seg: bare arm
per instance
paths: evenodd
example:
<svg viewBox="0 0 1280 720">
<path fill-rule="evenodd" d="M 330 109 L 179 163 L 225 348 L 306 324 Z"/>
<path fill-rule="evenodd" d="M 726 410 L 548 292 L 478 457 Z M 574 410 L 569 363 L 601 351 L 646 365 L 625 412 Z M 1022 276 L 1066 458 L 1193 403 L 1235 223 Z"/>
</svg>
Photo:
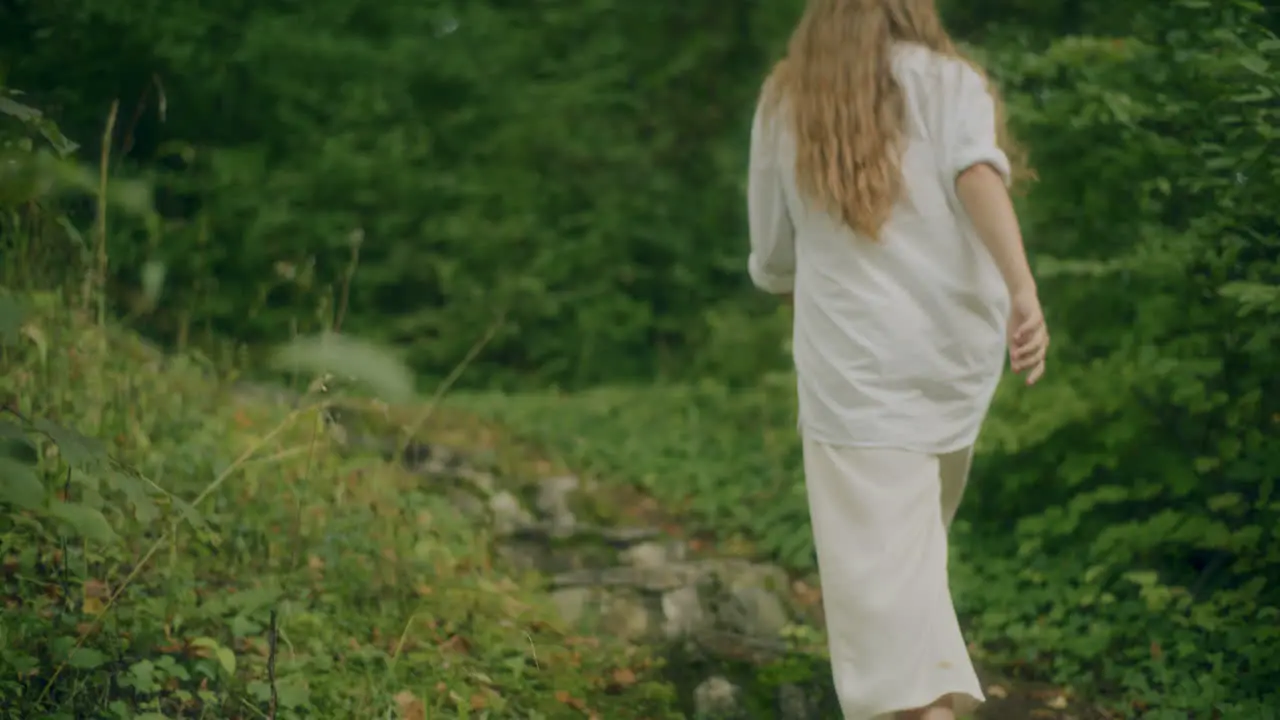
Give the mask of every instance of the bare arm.
<svg viewBox="0 0 1280 720">
<path fill-rule="evenodd" d="M 1014 297 L 1036 293 L 1036 285 L 1029 266 L 1018 221 L 1003 176 L 989 164 L 979 163 L 961 172 L 956 180 L 956 192 L 982 242 L 991 254 L 1004 280 L 1010 295 Z"/>
<path fill-rule="evenodd" d="M 1005 282 L 1012 301 L 1009 332 L 1009 352 L 1012 371 L 1026 374 L 1026 384 L 1035 384 L 1044 374 L 1049 337 L 1037 294 L 1037 288 L 1029 266 L 1017 219 L 1003 176 L 988 164 L 978 163 L 959 174 L 956 183 L 956 193 L 982 241 L 991 254 Z"/>
</svg>

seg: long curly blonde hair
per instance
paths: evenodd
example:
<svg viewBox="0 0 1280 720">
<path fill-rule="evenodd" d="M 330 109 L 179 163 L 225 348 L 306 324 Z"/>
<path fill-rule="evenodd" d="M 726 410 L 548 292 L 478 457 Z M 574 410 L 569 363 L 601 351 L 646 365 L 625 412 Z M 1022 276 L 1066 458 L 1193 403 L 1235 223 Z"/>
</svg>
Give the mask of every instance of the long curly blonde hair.
<svg viewBox="0 0 1280 720">
<path fill-rule="evenodd" d="M 960 53 L 942 25 L 934 0 L 811 0 L 791 37 L 786 56 L 775 66 L 762 91 L 763 107 L 775 110 L 785 105 L 797 146 L 796 175 L 798 186 L 808 197 L 823 204 L 860 234 L 875 239 L 890 215 L 902 189 L 901 157 L 904 117 L 903 94 L 892 73 L 891 52 L 895 42 L 913 42 L 968 63 L 985 76 L 981 68 Z M 1029 175 L 1024 156 L 1009 135 L 999 94 L 990 86 L 997 109 L 997 138 L 1014 165 L 1016 179 Z"/>
</svg>

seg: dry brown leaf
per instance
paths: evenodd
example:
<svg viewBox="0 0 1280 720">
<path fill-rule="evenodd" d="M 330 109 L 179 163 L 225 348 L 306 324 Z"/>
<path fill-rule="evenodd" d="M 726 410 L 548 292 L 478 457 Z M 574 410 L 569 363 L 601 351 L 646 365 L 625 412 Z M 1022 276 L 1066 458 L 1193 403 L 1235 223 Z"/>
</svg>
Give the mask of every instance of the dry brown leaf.
<svg viewBox="0 0 1280 720">
<path fill-rule="evenodd" d="M 470 649 L 470 643 L 463 637 L 459 635 L 453 635 L 438 645 L 441 650 L 450 651 L 454 651 L 462 653 L 467 653 Z"/>
<path fill-rule="evenodd" d="M 634 671 L 629 668 L 622 667 L 615 670 L 612 675 L 613 682 L 623 687 L 629 687 L 635 684 L 638 680 Z"/>
<path fill-rule="evenodd" d="M 1004 687 L 1000 685 L 991 685 L 986 690 L 986 694 L 991 697 L 997 699 L 1004 699 L 1008 697 L 1008 690 Z"/>
<path fill-rule="evenodd" d="M 86 597 L 101 598 L 109 597 L 110 593 L 110 589 L 103 581 L 91 579 L 85 581 L 83 585 L 83 591 Z"/>
</svg>

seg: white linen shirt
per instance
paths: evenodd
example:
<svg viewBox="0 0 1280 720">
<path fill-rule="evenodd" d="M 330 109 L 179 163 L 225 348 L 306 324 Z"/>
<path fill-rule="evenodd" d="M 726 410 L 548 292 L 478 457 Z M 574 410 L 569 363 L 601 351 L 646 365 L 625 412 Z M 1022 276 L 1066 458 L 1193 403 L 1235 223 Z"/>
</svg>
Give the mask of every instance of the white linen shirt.
<svg viewBox="0 0 1280 720">
<path fill-rule="evenodd" d="M 892 67 L 905 99 L 904 191 L 877 241 L 858 235 L 840 219 L 800 196 L 795 177 L 795 145 L 784 111 L 766 119 L 758 106 L 753 124 L 748 189 L 750 243 L 749 273 L 755 285 L 768 293 L 794 293 L 793 356 L 796 365 L 800 431 L 807 439 L 840 446 L 887 447 L 942 454 L 974 444 L 1003 369 L 1009 299 L 996 265 L 974 231 L 955 194 L 956 176 L 975 164 L 989 163 L 1009 181 L 1009 160 L 997 145 L 994 103 L 982 76 L 966 63 L 909 43 L 895 47 Z"/>
</svg>

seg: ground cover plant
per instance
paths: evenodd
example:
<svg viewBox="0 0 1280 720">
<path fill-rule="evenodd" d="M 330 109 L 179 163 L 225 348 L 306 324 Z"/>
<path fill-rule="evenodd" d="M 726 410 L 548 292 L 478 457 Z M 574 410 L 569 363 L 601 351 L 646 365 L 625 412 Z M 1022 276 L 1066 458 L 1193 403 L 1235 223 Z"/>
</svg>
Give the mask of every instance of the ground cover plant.
<svg viewBox="0 0 1280 720">
<path fill-rule="evenodd" d="M 1140 503 L 1107 478 L 1065 505 L 1049 504 L 1010 523 L 1000 508 L 1018 452 L 1002 445 L 1017 426 L 1023 391 L 1014 381 L 1003 388 L 953 539 L 952 584 L 976 660 L 1015 678 L 1049 681 L 1069 689 L 1068 695 L 1121 717 L 1265 717 L 1277 701 L 1274 618 L 1280 617 L 1280 602 L 1263 574 L 1251 571 L 1275 562 L 1271 547 L 1251 543 L 1260 529 L 1235 520 L 1227 524 L 1220 514 L 1244 511 L 1221 499 L 1206 512 L 1168 510 L 1107 525 L 1089 517 L 1114 505 L 1136 509 Z M 684 514 L 686 532 L 708 534 L 739 551 L 777 559 L 802 576 L 815 570 L 801 473 L 790 378 L 780 376 L 749 391 L 721 387 L 615 388 L 568 394 L 454 396 L 450 405 L 496 423 L 573 467 L 614 482 L 636 486 Z M 1237 577 L 1215 578 L 1221 590 L 1180 584 L 1189 571 L 1168 559 L 1133 553 L 1132 545 L 1184 543 L 1193 549 L 1235 536 Z M 1072 379 L 1049 385 L 1043 402 L 1062 406 L 1059 421 L 1070 425 L 1080 407 L 1070 401 Z M 1068 468 L 1046 477 L 1062 483 Z M 1259 509 L 1275 511 L 1269 499 Z"/>
<path fill-rule="evenodd" d="M 166 357 L 127 334 L 110 332 L 49 296 L 23 299 L 32 309 L 8 336 L 0 361 L 4 483 L 0 487 L 0 557 L 3 563 L 0 681 L 4 717 L 215 717 L 219 718 L 304 717 L 667 717 L 670 698 L 651 659 L 607 640 L 574 637 L 527 581 L 493 568 L 486 531 L 463 517 L 423 480 L 377 457 L 340 456 L 311 397 L 298 409 L 266 400 L 234 400 L 207 367 L 190 357 Z"/>
</svg>

